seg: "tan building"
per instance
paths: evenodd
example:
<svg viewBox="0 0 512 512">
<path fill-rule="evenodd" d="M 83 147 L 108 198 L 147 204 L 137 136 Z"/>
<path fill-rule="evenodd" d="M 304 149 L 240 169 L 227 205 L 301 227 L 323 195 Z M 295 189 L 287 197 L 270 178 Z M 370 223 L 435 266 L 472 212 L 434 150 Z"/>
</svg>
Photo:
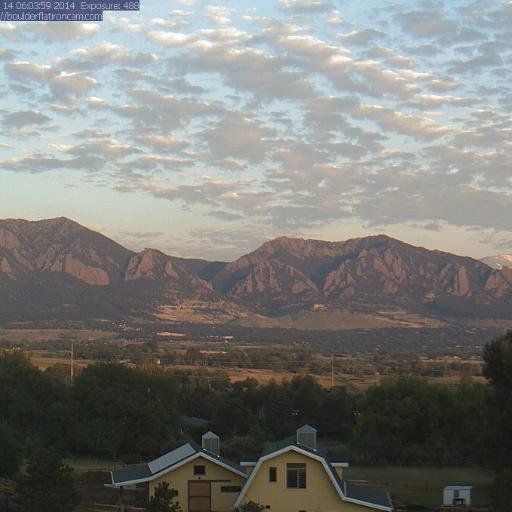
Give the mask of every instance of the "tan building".
<svg viewBox="0 0 512 512">
<path fill-rule="evenodd" d="M 371 510 L 391 512 L 393 508 L 389 493 L 384 489 L 353 484 L 343 479 L 343 469 L 349 466 L 347 462 L 331 460 L 317 448 L 316 429 L 306 425 L 296 430 L 296 436 L 267 446 L 259 457 L 236 464 L 220 455 L 220 443 L 218 437 L 210 431 L 202 437 L 202 447 L 194 443 L 188 443 L 147 464 L 132 466 L 112 471 L 112 486 L 120 489 L 143 485 L 147 496 L 152 496 L 158 483 L 167 482 L 178 492 L 178 499 L 184 512 L 228 512 L 252 501 L 263 506 L 271 512 L 367 512 Z"/>
<path fill-rule="evenodd" d="M 238 496 L 247 477 L 245 469 L 220 455 L 219 437 L 209 431 L 202 439 L 202 446 L 192 443 L 188 443 L 146 464 L 131 466 L 112 471 L 112 487 L 116 487 L 121 490 L 144 486 L 146 496 L 152 496 L 156 487 L 162 482 L 168 482 L 178 493 L 177 497 L 183 512 L 228 512 L 232 509 L 234 501 Z"/>
</svg>

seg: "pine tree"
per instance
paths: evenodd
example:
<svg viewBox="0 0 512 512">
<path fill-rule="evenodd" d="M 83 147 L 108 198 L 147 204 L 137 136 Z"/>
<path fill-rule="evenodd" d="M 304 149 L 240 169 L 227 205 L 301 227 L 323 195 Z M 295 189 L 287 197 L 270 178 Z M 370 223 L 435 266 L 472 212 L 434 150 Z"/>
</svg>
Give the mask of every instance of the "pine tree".
<svg viewBox="0 0 512 512">
<path fill-rule="evenodd" d="M 150 499 L 147 508 L 147 512 L 180 512 L 182 511 L 181 507 L 177 501 L 174 501 L 177 495 L 177 491 L 171 488 L 168 482 L 161 482 L 155 489 L 154 495 Z"/>
<path fill-rule="evenodd" d="M 16 490 L 18 502 L 24 512 L 71 512 L 78 501 L 78 497 L 74 488 L 72 469 L 63 464 L 57 452 L 50 448 L 38 447 L 33 452 L 28 465 L 26 473 L 18 478 Z"/>
</svg>

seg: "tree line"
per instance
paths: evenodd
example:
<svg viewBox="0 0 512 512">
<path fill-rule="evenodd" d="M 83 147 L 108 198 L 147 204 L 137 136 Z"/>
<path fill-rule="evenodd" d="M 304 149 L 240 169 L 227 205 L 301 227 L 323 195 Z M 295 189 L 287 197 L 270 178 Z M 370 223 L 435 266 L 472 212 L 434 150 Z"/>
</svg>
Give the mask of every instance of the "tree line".
<svg viewBox="0 0 512 512">
<path fill-rule="evenodd" d="M 300 424 L 309 423 L 316 427 L 329 449 L 359 464 L 420 465 L 458 466 L 480 465 L 498 470 L 497 494 L 510 492 L 512 467 L 512 331 L 505 336 L 488 344 L 484 352 L 486 384 L 477 384 L 469 381 L 453 386 L 434 384 L 415 378 L 385 380 L 360 392 L 350 391 L 343 387 L 323 388 L 310 376 L 298 376 L 289 381 L 260 384 L 250 379 L 232 384 L 223 372 L 142 370 L 111 363 L 93 364 L 81 371 L 72 384 L 67 384 L 56 370 L 39 371 L 21 352 L 4 352 L 0 357 L 0 478 L 11 478 L 18 474 L 23 460 L 29 459 L 38 446 L 52 447 L 61 455 L 80 454 L 119 458 L 126 462 L 136 462 L 160 455 L 191 436 L 199 438 L 201 431 L 182 431 L 180 417 L 193 416 L 207 419 L 212 429 L 222 436 L 223 453 L 236 459 L 244 454 L 259 451 L 265 442 L 289 436 Z"/>
</svg>

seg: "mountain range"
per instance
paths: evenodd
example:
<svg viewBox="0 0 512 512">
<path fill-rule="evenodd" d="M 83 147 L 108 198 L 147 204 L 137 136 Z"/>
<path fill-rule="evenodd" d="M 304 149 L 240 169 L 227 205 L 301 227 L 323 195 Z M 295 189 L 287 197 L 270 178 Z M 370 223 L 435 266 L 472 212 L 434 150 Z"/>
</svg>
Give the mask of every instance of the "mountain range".
<svg viewBox="0 0 512 512">
<path fill-rule="evenodd" d="M 493 268 L 500 269 L 507 267 L 512 268 L 512 254 L 501 254 L 503 255 L 498 255 L 486 257 L 480 260 Z"/>
<path fill-rule="evenodd" d="M 231 262 L 215 262 L 175 257 L 154 249 L 135 252 L 64 217 L 42 221 L 0 220 L 0 322 L 60 319 L 82 320 L 101 319 L 128 319 L 204 322 L 236 322 L 275 325 L 276 319 L 306 318 L 313 323 L 338 315 L 334 325 L 339 327 L 358 316 L 364 324 L 370 318 L 382 320 L 381 325 L 403 316 L 434 319 L 473 318 L 512 319 L 512 268 L 495 269 L 481 261 L 440 251 L 416 247 L 384 235 L 372 236 L 337 242 L 281 237 L 267 242 L 254 251 Z"/>
</svg>

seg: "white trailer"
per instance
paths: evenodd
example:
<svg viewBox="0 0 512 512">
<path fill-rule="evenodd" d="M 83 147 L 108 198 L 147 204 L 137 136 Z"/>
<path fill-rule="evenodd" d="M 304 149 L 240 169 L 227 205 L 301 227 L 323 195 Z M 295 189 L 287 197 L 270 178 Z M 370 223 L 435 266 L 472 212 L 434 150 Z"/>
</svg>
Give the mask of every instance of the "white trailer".
<svg viewBox="0 0 512 512">
<path fill-rule="evenodd" d="M 472 486 L 448 486 L 444 488 L 443 497 L 443 505 L 447 506 L 454 505 L 471 505 L 471 500 Z"/>
</svg>

